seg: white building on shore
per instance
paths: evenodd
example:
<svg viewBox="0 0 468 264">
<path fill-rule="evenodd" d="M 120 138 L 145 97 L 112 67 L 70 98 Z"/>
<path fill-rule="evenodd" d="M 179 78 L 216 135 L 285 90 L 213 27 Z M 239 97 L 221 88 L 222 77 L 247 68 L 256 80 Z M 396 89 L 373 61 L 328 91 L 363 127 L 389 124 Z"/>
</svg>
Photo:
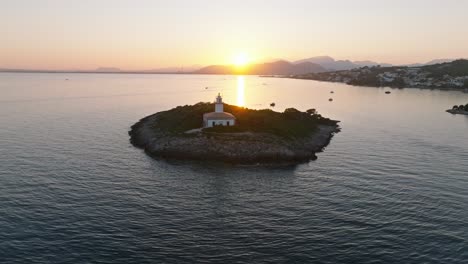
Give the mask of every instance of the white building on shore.
<svg viewBox="0 0 468 264">
<path fill-rule="evenodd" d="M 235 116 L 230 113 L 224 112 L 223 101 L 222 103 L 222 98 L 219 93 L 216 98 L 215 105 L 215 110 L 214 112 L 206 113 L 203 115 L 203 127 L 224 126 L 231 126 L 235 125 Z"/>
</svg>

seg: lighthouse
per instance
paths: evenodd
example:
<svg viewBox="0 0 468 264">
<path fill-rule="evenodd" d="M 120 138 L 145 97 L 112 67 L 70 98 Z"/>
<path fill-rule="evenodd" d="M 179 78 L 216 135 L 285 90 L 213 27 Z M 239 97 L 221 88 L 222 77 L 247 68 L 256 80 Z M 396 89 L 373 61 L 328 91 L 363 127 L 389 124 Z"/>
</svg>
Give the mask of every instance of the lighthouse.
<svg viewBox="0 0 468 264">
<path fill-rule="evenodd" d="M 214 112 L 206 113 L 203 115 L 203 127 L 224 126 L 231 126 L 235 125 L 235 116 L 230 113 L 224 112 L 223 102 L 220 93 L 218 93 L 218 95 L 215 100 L 215 110 Z"/>
<path fill-rule="evenodd" d="M 219 92 L 217 98 L 216 96 L 215 107 L 215 111 L 216 113 L 220 113 L 224 112 L 223 104 L 221 95 L 220 94 Z"/>
</svg>

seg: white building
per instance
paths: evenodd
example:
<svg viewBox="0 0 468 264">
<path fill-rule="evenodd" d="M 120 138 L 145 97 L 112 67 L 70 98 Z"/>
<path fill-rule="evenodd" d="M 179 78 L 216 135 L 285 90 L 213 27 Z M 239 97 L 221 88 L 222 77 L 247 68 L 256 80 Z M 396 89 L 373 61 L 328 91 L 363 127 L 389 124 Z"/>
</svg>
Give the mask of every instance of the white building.
<svg viewBox="0 0 468 264">
<path fill-rule="evenodd" d="M 215 112 L 205 113 L 203 116 L 203 127 L 211 127 L 220 125 L 225 126 L 231 126 L 235 125 L 235 116 L 230 113 L 224 112 L 222 98 L 219 93 L 216 98 L 215 105 Z"/>
</svg>

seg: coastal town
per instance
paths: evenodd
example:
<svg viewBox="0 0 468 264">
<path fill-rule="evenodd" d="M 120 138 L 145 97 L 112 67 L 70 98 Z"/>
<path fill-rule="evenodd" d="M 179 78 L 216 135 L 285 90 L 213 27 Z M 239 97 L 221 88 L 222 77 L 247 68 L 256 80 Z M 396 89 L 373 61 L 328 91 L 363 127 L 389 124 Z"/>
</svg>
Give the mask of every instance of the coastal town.
<svg viewBox="0 0 468 264">
<path fill-rule="evenodd" d="M 405 87 L 424 88 L 451 89 L 456 89 L 468 92 L 468 60 L 457 60 L 452 62 L 416 67 L 382 67 L 378 66 L 370 67 L 364 67 L 355 69 L 340 71 L 316 73 L 311 73 L 300 75 L 288 76 L 299 79 L 309 79 L 322 81 L 346 83 L 352 85 L 384 87 L 392 87 L 401 88 Z"/>
</svg>

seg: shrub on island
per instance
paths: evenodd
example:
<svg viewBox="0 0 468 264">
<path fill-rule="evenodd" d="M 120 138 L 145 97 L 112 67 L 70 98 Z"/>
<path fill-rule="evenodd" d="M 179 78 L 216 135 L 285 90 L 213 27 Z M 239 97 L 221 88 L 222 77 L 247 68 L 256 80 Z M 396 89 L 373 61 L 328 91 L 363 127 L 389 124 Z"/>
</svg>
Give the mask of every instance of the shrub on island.
<svg viewBox="0 0 468 264">
<path fill-rule="evenodd" d="M 453 110 L 458 111 L 456 110 L 461 111 L 468 111 L 468 104 L 464 105 L 454 105 L 452 109 Z"/>
</svg>

